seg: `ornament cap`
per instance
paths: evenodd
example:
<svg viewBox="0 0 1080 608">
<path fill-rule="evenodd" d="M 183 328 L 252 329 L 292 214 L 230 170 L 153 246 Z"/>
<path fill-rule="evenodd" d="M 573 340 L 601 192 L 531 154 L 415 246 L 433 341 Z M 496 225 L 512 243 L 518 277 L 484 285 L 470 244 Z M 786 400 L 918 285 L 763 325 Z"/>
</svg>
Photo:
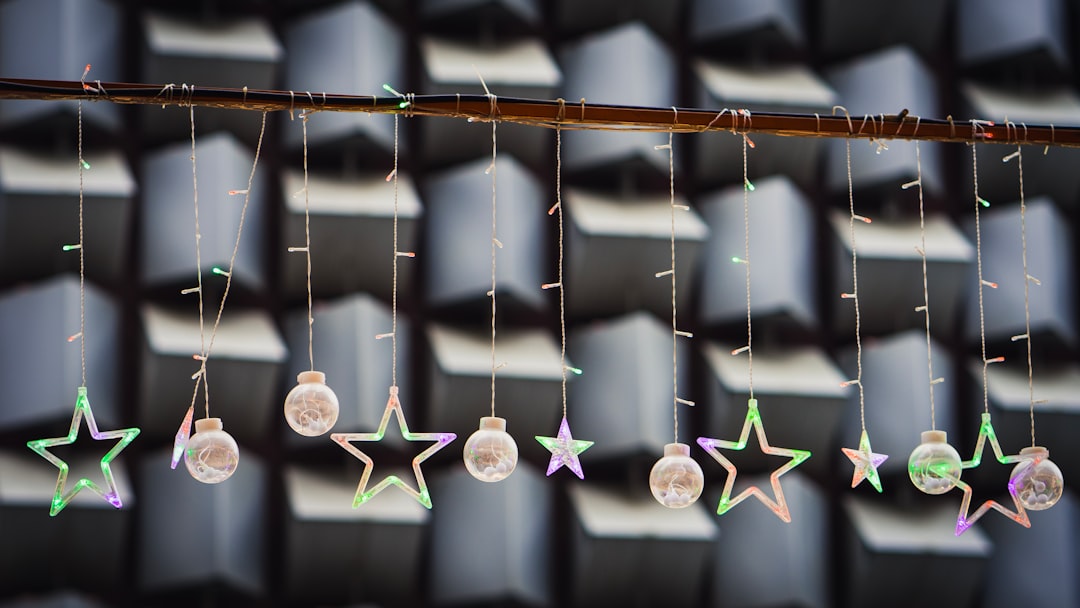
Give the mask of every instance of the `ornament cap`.
<svg viewBox="0 0 1080 608">
<path fill-rule="evenodd" d="M 499 417 L 490 416 L 480 417 L 479 430 L 493 430 L 505 432 L 506 428 L 506 419 Z"/>
<path fill-rule="evenodd" d="M 217 431 L 223 430 L 223 425 L 220 418 L 203 418 L 195 421 L 195 425 L 196 433 L 218 430 Z"/>
<path fill-rule="evenodd" d="M 1041 446 L 1029 446 L 1020 450 L 1020 457 L 1040 458 L 1044 459 L 1049 458 L 1049 452 L 1048 448 Z"/>
<path fill-rule="evenodd" d="M 664 456 L 690 456 L 690 447 L 688 444 L 678 443 L 669 443 L 664 446 Z"/>
<path fill-rule="evenodd" d="M 945 431 L 937 430 L 930 430 L 921 432 L 921 443 L 947 443 L 947 434 Z"/>
<path fill-rule="evenodd" d="M 301 384 L 310 383 L 325 384 L 326 380 L 326 376 L 323 372 L 310 370 L 312 371 L 303 371 L 298 374 L 297 379 L 298 383 Z"/>
</svg>

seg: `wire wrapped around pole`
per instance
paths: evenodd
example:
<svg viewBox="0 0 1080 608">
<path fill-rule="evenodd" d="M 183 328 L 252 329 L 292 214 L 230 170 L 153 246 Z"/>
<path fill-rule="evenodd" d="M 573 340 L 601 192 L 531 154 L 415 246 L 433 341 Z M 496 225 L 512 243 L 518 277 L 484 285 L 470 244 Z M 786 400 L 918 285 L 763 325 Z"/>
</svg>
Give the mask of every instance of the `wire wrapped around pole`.
<svg viewBox="0 0 1080 608">
<path fill-rule="evenodd" d="M 862 125 L 854 130 L 847 116 L 823 116 L 816 114 L 776 113 L 754 111 L 752 125 L 736 124 L 733 110 L 643 107 L 587 103 L 575 104 L 574 112 L 564 112 L 560 101 L 499 97 L 499 121 L 555 128 L 602 130 L 645 130 L 685 132 L 722 131 L 773 134 L 778 136 L 911 140 L 971 143 L 969 120 L 917 118 L 900 109 L 896 114 L 874 114 L 853 123 Z M 148 84 L 46 80 L 0 78 L 0 99 L 65 100 L 94 100 L 128 104 L 216 107 L 243 110 L 274 111 L 332 111 L 452 117 L 490 121 L 491 103 L 488 95 L 410 95 L 404 108 L 400 96 L 359 96 L 306 91 L 284 91 L 241 88 L 219 88 L 170 84 Z M 1009 123 L 999 124 L 980 119 L 980 141 L 987 143 L 1080 147 L 1080 127 Z"/>
</svg>

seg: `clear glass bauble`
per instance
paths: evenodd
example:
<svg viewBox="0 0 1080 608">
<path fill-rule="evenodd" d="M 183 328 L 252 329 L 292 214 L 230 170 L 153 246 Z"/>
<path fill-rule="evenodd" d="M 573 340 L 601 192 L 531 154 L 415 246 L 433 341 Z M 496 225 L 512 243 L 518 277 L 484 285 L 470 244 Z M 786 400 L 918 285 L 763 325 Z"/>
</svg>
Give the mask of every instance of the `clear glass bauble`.
<svg viewBox="0 0 1080 608">
<path fill-rule="evenodd" d="M 333 427 L 339 415 L 339 403 L 335 393 L 325 383 L 325 374 L 317 371 L 305 371 L 298 374 L 298 384 L 288 394 L 284 403 L 284 413 L 287 423 L 298 434 L 311 437 L 323 435 Z"/>
<path fill-rule="evenodd" d="M 220 418 L 203 418 L 195 421 L 196 432 L 189 438 L 185 450 L 185 464 L 192 477 L 201 483 L 214 484 L 219 483 L 229 478 L 236 470 L 239 458 L 238 445 L 231 435 L 224 431 Z"/>
<path fill-rule="evenodd" d="M 1036 511 L 1048 509 L 1058 502 L 1062 495 L 1064 487 L 1063 475 L 1057 465 L 1049 459 L 1049 451 L 1043 447 L 1029 447 L 1023 449 L 1020 454 L 1022 459 L 1014 468 L 1010 476 L 1009 488 L 1018 498 L 1025 509 Z"/>
<path fill-rule="evenodd" d="M 665 446 L 664 456 L 655 463 L 650 472 L 649 483 L 652 494 L 659 503 L 670 508 L 685 508 L 697 501 L 703 491 L 704 483 L 704 476 L 700 465 L 690 457 L 690 448 L 688 444 L 672 443 Z"/>
<path fill-rule="evenodd" d="M 961 459 L 955 448 L 947 443 L 947 434 L 943 431 L 932 430 L 922 432 L 922 443 L 913 450 L 909 458 L 908 465 L 909 477 L 916 488 L 925 493 L 933 495 L 943 494 L 954 488 L 961 475 Z"/>
<path fill-rule="evenodd" d="M 481 417 L 479 429 L 466 440 L 463 450 L 463 459 L 468 472 L 476 479 L 486 482 L 498 482 L 509 476 L 515 469 L 518 459 L 518 448 L 514 439 L 506 431 L 506 420 L 498 417 Z"/>
</svg>

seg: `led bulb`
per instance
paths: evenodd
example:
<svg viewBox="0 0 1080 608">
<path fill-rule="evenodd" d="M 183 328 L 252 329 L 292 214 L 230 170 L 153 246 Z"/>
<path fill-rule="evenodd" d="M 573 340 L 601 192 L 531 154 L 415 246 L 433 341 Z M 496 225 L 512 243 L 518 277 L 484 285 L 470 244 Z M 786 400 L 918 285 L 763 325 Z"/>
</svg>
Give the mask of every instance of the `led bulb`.
<svg viewBox="0 0 1080 608">
<path fill-rule="evenodd" d="M 1036 511 L 1050 508 L 1059 500 L 1063 492 L 1064 483 L 1061 471 L 1049 458 L 1049 451 L 1044 447 L 1028 447 L 1021 450 L 1020 454 L 1021 460 L 1014 468 L 1010 476 L 1009 488 L 1019 499 L 1025 509 Z"/>
<path fill-rule="evenodd" d="M 223 430 L 221 418 L 205 418 L 194 421 L 196 432 L 189 438 L 185 451 L 185 464 L 191 476 L 202 483 L 215 484 L 227 479 L 235 472 L 239 459 L 239 451 L 236 441 Z"/>
<path fill-rule="evenodd" d="M 336 395 L 325 383 L 325 374 L 317 371 L 303 371 L 297 377 L 298 384 L 288 394 L 284 403 L 284 412 L 286 420 L 292 429 L 302 435 L 312 437 L 324 434 L 335 424 L 339 413 L 339 404 Z"/>
<path fill-rule="evenodd" d="M 507 420 L 497 417 L 481 417 L 479 429 L 468 438 L 463 449 L 463 457 L 468 472 L 477 479 L 486 482 L 495 482 L 503 480 L 511 474 L 516 466 L 518 458 L 518 449 L 515 441 L 505 430 Z"/>
<path fill-rule="evenodd" d="M 703 471 L 696 461 L 691 458 L 689 445 L 680 443 L 671 443 L 664 446 L 664 456 L 655 463 L 650 474 L 649 483 L 653 496 L 663 505 L 670 508 L 684 508 L 694 503 L 701 495 L 704 484 Z"/>
<path fill-rule="evenodd" d="M 955 487 L 960 478 L 962 468 L 960 455 L 947 441 L 947 435 L 944 431 L 932 430 L 923 432 L 921 436 L 922 443 L 914 449 L 909 458 L 908 464 L 909 476 L 916 488 L 925 493 L 933 495 L 944 494 Z"/>
</svg>

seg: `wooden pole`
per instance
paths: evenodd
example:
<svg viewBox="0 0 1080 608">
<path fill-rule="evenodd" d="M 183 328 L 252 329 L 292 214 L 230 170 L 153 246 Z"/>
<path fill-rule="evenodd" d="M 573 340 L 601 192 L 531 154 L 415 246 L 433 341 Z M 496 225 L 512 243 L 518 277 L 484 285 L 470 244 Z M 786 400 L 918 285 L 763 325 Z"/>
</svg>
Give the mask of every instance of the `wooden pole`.
<svg viewBox="0 0 1080 608">
<path fill-rule="evenodd" d="M 559 124 L 565 129 L 638 130 L 689 132 L 722 131 L 751 134 L 762 133 L 782 136 L 970 142 L 1070 147 L 1080 147 L 1080 127 L 973 120 L 919 118 L 901 109 L 894 114 L 849 115 L 839 105 L 829 114 L 758 113 L 748 109 L 709 109 L 638 107 L 589 103 L 585 100 L 572 101 L 510 98 L 482 95 L 419 95 L 361 96 L 319 92 L 199 87 L 190 85 L 68 81 L 0 78 L 0 99 L 75 100 L 169 106 L 197 106 L 259 111 L 333 111 L 447 117 L 477 121 L 513 122 L 553 128 Z"/>
</svg>

